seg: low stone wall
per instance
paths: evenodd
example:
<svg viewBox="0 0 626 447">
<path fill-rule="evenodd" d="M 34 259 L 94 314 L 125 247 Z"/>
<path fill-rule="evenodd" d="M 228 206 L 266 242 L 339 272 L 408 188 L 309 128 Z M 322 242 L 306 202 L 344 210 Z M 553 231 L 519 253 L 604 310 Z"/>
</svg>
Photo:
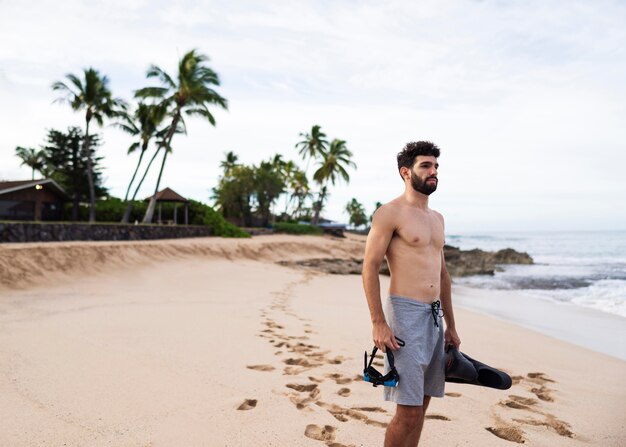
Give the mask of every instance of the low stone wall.
<svg viewBox="0 0 626 447">
<path fill-rule="evenodd" d="M 99 223 L 93 224 L 79 223 L 0 222 L 0 242 L 36 242 L 59 241 L 104 241 L 127 240 L 144 240 L 201 237 L 210 236 L 212 232 L 210 227 L 204 226 L 159 225 L 109 224 Z"/>
</svg>

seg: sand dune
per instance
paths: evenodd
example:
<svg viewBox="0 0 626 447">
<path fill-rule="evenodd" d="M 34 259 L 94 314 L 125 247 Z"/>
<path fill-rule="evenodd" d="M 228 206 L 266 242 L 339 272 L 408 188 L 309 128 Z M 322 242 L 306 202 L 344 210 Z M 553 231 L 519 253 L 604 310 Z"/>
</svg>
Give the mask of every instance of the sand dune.
<svg viewBox="0 0 626 447">
<path fill-rule="evenodd" d="M 202 238 L 150 241 L 82 242 L 33 243 L 0 244 L 0 287 L 17 288 L 30 287 L 37 284 L 48 284 L 61 282 L 77 275 L 86 275 L 177 259 L 191 258 L 237 260 L 245 259 L 271 261 L 294 261 L 326 256 L 339 257 L 363 256 L 364 238 L 350 235 L 345 239 L 329 237 L 274 235 L 271 236 L 259 236 L 249 239 Z"/>
</svg>

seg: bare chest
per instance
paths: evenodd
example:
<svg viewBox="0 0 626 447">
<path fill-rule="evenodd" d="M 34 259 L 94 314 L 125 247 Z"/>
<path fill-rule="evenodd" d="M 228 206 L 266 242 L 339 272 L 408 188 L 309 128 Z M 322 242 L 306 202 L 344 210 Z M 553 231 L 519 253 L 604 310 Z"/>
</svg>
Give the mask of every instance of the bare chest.
<svg viewBox="0 0 626 447">
<path fill-rule="evenodd" d="M 394 236 L 405 244 L 412 247 L 421 248 L 432 247 L 438 249 L 442 249 L 444 244 L 444 231 L 442 223 L 434 212 L 413 211 L 404 213 Z"/>
</svg>

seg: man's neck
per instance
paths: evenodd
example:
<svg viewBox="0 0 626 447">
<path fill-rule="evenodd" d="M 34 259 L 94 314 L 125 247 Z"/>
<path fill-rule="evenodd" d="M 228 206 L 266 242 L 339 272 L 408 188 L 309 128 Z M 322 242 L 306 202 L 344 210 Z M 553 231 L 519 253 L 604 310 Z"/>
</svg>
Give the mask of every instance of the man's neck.
<svg viewBox="0 0 626 447">
<path fill-rule="evenodd" d="M 425 210 L 428 209 L 429 196 L 420 192 L 416 191 L 410 186 L 408 186 L 405 191 L 404 195 L 404 199 L 411 205 L 417 208 Z"/>
</svg>

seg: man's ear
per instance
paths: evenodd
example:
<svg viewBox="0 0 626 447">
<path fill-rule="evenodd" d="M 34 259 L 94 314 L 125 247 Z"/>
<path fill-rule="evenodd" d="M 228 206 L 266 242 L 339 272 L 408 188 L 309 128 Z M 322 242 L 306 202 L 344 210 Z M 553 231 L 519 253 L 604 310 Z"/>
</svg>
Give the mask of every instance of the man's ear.
<svg viewBox="0 0 626 447">
<path fill-rule="evenodd" d="M 405 167 L 401 167 L 400 170 L 400 174 L 404 180 L 410 179 L 410 177 L 409 168 Z"/>
</svg>

